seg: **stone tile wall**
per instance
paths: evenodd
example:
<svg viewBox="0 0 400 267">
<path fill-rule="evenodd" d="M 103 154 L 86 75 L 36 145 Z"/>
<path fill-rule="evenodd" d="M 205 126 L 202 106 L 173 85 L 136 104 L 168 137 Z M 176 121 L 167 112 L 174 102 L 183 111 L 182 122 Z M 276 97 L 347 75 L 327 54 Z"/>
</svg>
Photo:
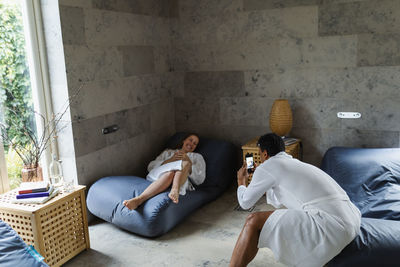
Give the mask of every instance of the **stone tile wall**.
<svg viewBox="0 0 400 267">
<path fill-rule="evenodd" d="M 71 109 L 77 173 L 79 183 L 89 185 L 101 177 L 109 175 L 144 175 L 147 163 L 159 153 L 167 137 L 175 132 L 174 98 L 183 95 L 183 78 L 181 74 L 171 72 L 168 55 L 171 48 L 170 17 L 177 16 L 176 1 L 152 0 L 113 0 L 60 0 L 59 5 L 63 45 L 69 92 L 73 94 L 78 88 L 82 88 Z M 120 127 L 116 133 L 102 135 L 102 128 L 116 123 Z"/>
<path fill-rule="evenodd" d="M 399 147 L 400 117 L 399 101 L 400 67 L 400 2 L 396 0 L 158 0 L 59 0 L 62 36 L 69 93 L 83 85 L 77 101 L 71 108 L 77 172 L 79 183 L 90 184 L 104 175 L 133 174 L 143 175 L 148 161 L 156 155 L 167 137 L 176 131 L 194 131 L 200 134 L 229 140 L 240 146 L 253 137 L 269 131 L 269 111 L 276 98 L 288 98 L 295 116 L 291 135 L 303 139 L 305 161 L 318 165 L 325 151 L 332 146 L 379 147 Z M 357 111 L 363 113 L 360 120 L 341 120 L 336 117 L 337 111 Z M 121 129 L 112 135 L 101 135 L 101 128 L 116 123 Z M 57 81 L 57 72 L 52 70 L 52 75 Z M 61 65 L 54 61 L 53 66 Z"/>
<path fill-rule="evenodd" d="M 398 147 L 400 126 L 400 24 L 400 1 L 393 0 L 180 0 L 178 17 L 171 19 L 172 56 L 171 66 L 177 76 L 183 77 L 184 83 L 183 97 L 175 98 L 175 118 L 177 130 L 189 130 L 233 141 L 240 146 L 251 138 L 269 131 L 268 118 L 273 101 L 277 98 L 288 98 L 293 109 L 294 121 L 291 136 L 298 137 L 304 141 L 304 161 L 319 165 L 324 152 L 332 146 L 377 147 Z M 343 120 L 336 117 L 338 111 L 357 111 L 363 113 L 360 120 Z"/>
</svg>

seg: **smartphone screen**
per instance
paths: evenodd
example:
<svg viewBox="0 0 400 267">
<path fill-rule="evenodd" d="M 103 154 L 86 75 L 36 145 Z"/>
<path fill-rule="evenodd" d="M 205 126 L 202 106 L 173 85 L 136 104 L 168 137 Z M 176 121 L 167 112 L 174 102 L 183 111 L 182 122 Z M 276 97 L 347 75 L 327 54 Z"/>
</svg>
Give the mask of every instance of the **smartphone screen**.
<svg viewBox="0 0 400 267">
<path fill-rule="evenodd" d="M 254 160 L 252 156 L 248 157 L 246 157 L 246 162 L 248 171 L 250 172 L 249 169 L 253 169 L 254 167 Z"/>
</svg>

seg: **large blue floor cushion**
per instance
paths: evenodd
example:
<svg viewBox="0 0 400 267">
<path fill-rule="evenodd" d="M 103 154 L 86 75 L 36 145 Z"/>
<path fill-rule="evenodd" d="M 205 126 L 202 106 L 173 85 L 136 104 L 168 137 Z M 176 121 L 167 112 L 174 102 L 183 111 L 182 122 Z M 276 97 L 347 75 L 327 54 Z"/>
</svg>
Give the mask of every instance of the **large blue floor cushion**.
<svg viewBox="0 0 400 267">
<path fill-rule="evenodd" d="M 348 194 L 353 203 L 359 208 L 362 214 L 361 225 L 361 233 L 337 256 L 328 264 L 331 266 L 400 266 L 399 256 L 400 248 L 400 149 L 346 148 L 336 147 L 328 150 L 324 156 L 322 165 L 322 169 L 334 178 Z"/>
<path fill-rule="evenodd" d="M 215 199 L 225 191 L 236 177 L 236 172 L 238 153 L 237 148 L 231 143 L 224 141 L 206 138 L 201 138 L 199 145 L 196 152 L 201 154 L 204 158 L 206 163 L 206 178 L 203 184 L 197 186 L 195 191 L 187 191 L 186 195 L 180 196 L 178 205 L 173 203 L 168 196 L 168 190 L 157 195 L 145 202 L 135 210 L 129 210 L 123 204 L 124 200 L 140 195 L 150 183 L 144 178 L 132 176 L 114 176 L 102 178 L 94 183 L 88 191 L 87 204 L 89 211 L 99 218 L 112 223 L 119 227 L 129 231 L 143 236 L 152 237 L 160 236 L 170 230 L 195 210 L 207 203 Z M 174 147 L 181 139 L 185 133 L 176 133 L 168 142 L 167 147 Z"/>
<path fill-rule="evenodd" d="M 48 265 L 43 262 L 43 258 L 33 249 L 27 246 L 17 233 L 6 223 L 0 220 L 0 267 L 48 267 Z"/>
</svg>

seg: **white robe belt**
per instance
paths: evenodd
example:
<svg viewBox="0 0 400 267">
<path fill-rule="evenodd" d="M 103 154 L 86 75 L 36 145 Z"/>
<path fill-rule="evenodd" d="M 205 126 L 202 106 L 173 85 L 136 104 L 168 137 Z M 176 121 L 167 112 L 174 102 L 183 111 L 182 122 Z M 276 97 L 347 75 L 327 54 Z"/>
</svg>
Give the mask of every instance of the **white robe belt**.
<svg viewBox="0 0 400 267">
<path fill-rule="evenodd" d="M 332 194 L 334 195 L 330 195 L 314 199 L 308 202 L 304 203 L 303 202 L 302 209 L 303 209 L 307 206 L 317 204 L 319 204 L 326 201 L 333 200 L 337 200 L 350 201 L 349 197 L 347 195 L 339 194 Z"/>
</svg>

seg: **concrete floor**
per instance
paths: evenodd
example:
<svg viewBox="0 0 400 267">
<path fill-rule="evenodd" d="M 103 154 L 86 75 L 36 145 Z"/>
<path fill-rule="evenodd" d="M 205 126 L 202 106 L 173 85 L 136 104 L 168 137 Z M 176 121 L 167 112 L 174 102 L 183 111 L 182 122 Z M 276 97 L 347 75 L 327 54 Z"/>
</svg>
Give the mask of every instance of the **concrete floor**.
<svg viewBox="0 0 400 267">
<path fill-rule="evenodd" d="M 185 266 L 228 266 L 235 243 L 249 212 L 233 210 L 237 204 L 236 195 L 236 188 L 232 187 L 224 194 L 216 200 L 199 209 L 168 233 L 160 237 L 152 239 L 141 237 L 120 229 L 109 223 L 102 221 L 96 222 L 89 226 L 91 249 L 81 253 L 63 266 L 74 267 L 83 266 L 87 267 L 94 266 Z M 283 265 L 275 261 L 272 252 L 268 249 L 264 248 L 259 250 L 258 254 L 249 266 L 265 266 L 282 267 Z M 265 199 L 261 199 L 255 207 L 254 211 L 272 210 L 273 208 L 265 203 Z"/>
</svg>

